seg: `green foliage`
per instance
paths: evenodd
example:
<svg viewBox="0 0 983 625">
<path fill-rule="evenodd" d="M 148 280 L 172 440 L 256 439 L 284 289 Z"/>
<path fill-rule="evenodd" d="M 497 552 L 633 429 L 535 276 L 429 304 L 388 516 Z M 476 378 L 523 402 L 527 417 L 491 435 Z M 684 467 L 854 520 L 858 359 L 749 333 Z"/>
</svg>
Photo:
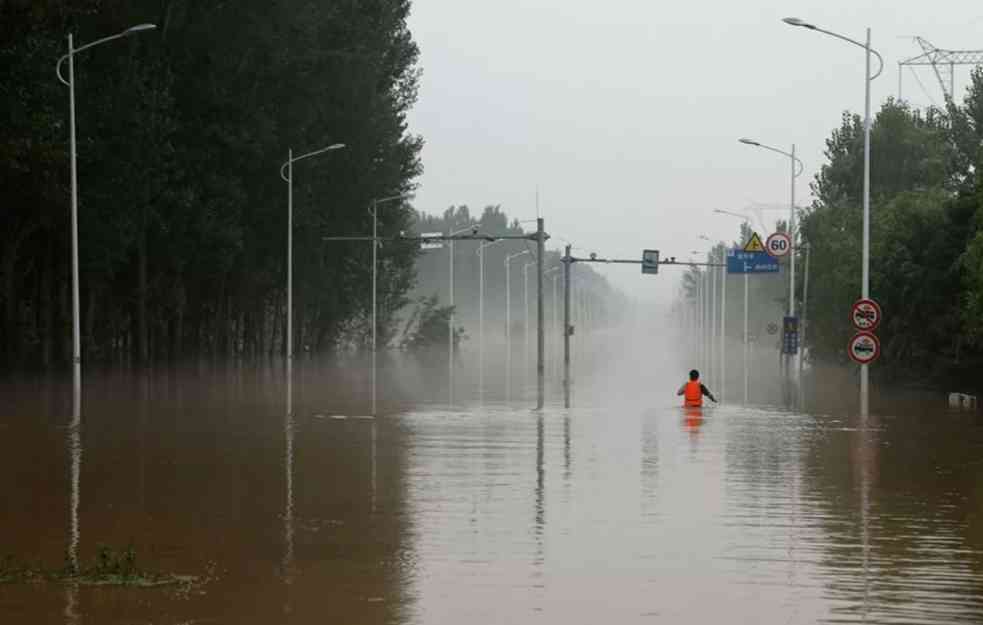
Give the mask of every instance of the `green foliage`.
<svg viewBox="0 0 983 625">
<path fill-rule="evenodd" d="M 888 99 L 877 115 L 871 128 L 871 293 L 883 308 L 885 320 L 877 332 L 882 341 L 883 353 L 878 371 L 908 379 L 975 378 L 977 389 L 983 360 L 980 317 L 983 288 L 983 239 L 980 235 L 983 196 L 980 192 L 980 168 L 983 145 L 983 70 L 978 69 L 962 106 L 951 105 L 945 113 L 931 109 L 924 113 Z M 808 341 L 811 358 L 846 362 L 845 344 L 853 331 L 848 318 L 850 306 L 860 295 L 863 147 L 863 127 L 860 117 L 844 114 L 843 121 L 827 142 L 827 161 L 812 187 L 818 199 L 801 217 L 801 240 L 812 248 Z"/>
<path fill-rule="evenodd" d="M 448 350 L 448 343 L 450 339 L 449 324 L 455 307 L 449 306 L 440 306 L 437 294 L 432 296 L 419 298 L 405 325 L 400 343 L 402 349 L 420 355 L 446 354 Z M 460 343 L 464 337 L 464 329 L 456 326 L 453 331 L 454 351 L 458 351 Z"/>
<path fill-rule="evenodd" d="M 51 582 L 68 583 L 91 586 L 121 586 L 146 588 L 177 585 L 187 588 L 207 581 L 207 577 L 201 579 L 191 576 L 149 571 L 138 568 L 135 549 L 132 544 L 120 552 L 104 545 L 99 545 L 95 559 L 90 564 L 77 568 L 68 560 L 61 569 L 53 570 L 21 563 L 9 556 L 0 557 L 0 584 Z"/>
<path fill-rule="evenodd" d="M 409 192 L 420 171 L 421 139 L 408 133 L 406 117 L 416 97 L 418 51 L 407 26 L 410 0 L 375 0 L 350 4 L 246 1 L 219 5 L 189 1 L 63 2 L 1 3 L 0 97 L 6 104 L 0 115 L 0 317 L 0 370 L 65 363 L 70 349 L 67 90 L 55 77 L 54 68 L 72 31 L 77 47 L 140 22 L 156 22 L 159 29 L 84 51 L 75 58 L 79 185 L 79 220 L 83 346 L 85 358 L 146 360 L 198 356 L 261 356 L 283 351 L 287 224 L 286 186 L 277 174 L 291 147 L 296 155 L 337 141 L 348 148 L 295 164 L 294 173 L 294 256 L 295 328 L 298 343 L 317 353 L 347 342 L 364 346 L 368 334 L 370 249 L 367 244 L 324 242 L 325 235 L 367 235 L 372 229 L 366 208 L 373 198 Z M 381 329 L 390 336 L 413 279 L 414 245 L 389 245 L 380 254 Z M 380 210 L 380 235 L 393 235 L 410 226 L 412 210 L 391 204 Z"/>
</svg>

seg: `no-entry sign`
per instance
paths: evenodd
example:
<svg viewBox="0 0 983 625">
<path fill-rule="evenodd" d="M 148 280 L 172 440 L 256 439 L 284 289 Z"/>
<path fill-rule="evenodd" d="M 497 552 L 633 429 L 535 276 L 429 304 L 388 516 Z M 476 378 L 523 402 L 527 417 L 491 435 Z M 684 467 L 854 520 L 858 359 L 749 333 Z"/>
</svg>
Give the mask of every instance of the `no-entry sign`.
<svg viewBox="0 0 983 625">
<path fill-rule="evenodd" d="M 789 254 L 792 246 L 790 238 L 788 234 L 781 232 L 777 232 L 770 235 L 765 242 L 765 251 L 770 255 L 777 258 L 783 257 Z"/>
<path fill-rule="evenodd" d="M 851 311 L 851 320 L 854 327 L 859 331 L 863 331 L 872 332 L 877 328 L 881 320 L 882 316 L 881 308 L 874 300 L 865 298 L 855 302 Z"/>
<path fill-rule="evenodd" d="M 851 359 L 859 364 L 868 364 L 876 360 L 880 353 L 880 344 L 879 340 L 873 333 L 862 331 L 854 335 L 850 340 L 848 348 L 848 352 Z"/>
</svg>

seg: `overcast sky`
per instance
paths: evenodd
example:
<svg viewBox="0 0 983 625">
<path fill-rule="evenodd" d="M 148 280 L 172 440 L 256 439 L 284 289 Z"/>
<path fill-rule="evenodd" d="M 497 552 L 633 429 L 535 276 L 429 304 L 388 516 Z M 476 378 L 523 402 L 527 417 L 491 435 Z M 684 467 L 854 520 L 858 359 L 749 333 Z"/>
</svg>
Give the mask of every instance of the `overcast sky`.
<svg viewBox="0 0 983 625">
<path fill-rule="evenodd" d="M 779 19 L 790 14 L 861 41 L 869 25 L 874 46 L 886 59 L 885 73 L 874 82 L 872 108 L 898 91 L 898 61 L 921 53 L 911 35 L 919 35 L 942 48 L 983 49 L 983 0 L 923 1 L 818 0 L 781 2 L 754 0 L 697 0 L 668 3 L 643 0 L 415 0 L 410 26 L 421 51 L 422 80 L 418 103 L 410 118 L 411 131 L 425 137 L 424 170 L 415 204 L 418 209 L 436 213 L 451 205 L 466 204 L 475 209 L 497 203 L 519 219 L 534 219 L 537 186 L 548 232 L 588 251 L 614 257 L 638 258 L 645 247 L 683 258 L 709 245 L 698 236 L 732 240 L 740 221 L 712 213 L 717 208 L 740 210 L 750 203 L 789 204 L 788 161 L 776 154 L 737 143 L 742 135 L 789 150 L 793 142 L 806 168 L 796 187 L 798 204 L 810 202 L 809 183 L 823 161 L 824 142 L 845 109 L 863 113 L 864 50 L 821 34 L 785 25 Z M 614 283 L 632 292 L 672 294 L 680 270 L 643 278 L 636 267 L 604 268 Z M 942 101 L 942 93 L 929 67 L 918 70 L 925 92 L 908 70 L 904 77 L 904 98 L 919 106 Z M 969 69 L 957 67 L 957 93 L 964 92 Z"/>
</svg>

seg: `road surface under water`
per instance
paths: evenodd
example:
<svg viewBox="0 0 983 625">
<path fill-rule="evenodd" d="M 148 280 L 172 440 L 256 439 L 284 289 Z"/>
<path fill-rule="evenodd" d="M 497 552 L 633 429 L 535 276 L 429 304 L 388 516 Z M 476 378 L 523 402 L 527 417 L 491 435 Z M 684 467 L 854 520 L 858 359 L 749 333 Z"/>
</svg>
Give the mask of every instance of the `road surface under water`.
<svg viewBox="0 0 983 625">
<path fill-rule="evenodd" d="M 329 381 L 304 371 L 293 386 L 292 416 L 287 414 L 281 373 L 245 370 L 206 374 L 117 375 L 89 382 L 80 427 L 72 428 L 64 388 L 37 383 L 7 388 L 0 415 L 1 555 L 58 569 L 68 553 L 90 562 L 101 544 L 120 549 L 132 544 L 142 568 L 202 577 L 192 590 L 95 587 L 56 583 L 0 584 L 0 622 L 7 623 L 636 623 L 983 623 L 983 426 L 977 414 L 951 411 L 934 398 L 878 408 L 866 419 L 844 410 L 729 404 L 686 415 L 674 397 L 683 367 L 584 380 L 569 411 L 552 400 L 541 414 L 529 409 L 529 402 L 390 405 L 379 419 L 360 418 L 357 404 L 339 406 Z"/>
</svg>

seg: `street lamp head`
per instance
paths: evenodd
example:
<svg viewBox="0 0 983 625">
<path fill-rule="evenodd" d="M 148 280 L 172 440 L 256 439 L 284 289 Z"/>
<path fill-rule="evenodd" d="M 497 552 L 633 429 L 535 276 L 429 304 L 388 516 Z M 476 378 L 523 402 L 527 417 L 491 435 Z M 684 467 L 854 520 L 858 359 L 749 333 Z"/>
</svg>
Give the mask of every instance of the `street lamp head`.
<svg viewBox="0 0 983 625">
<path fill-rule="evenodd" d="M 340 149 L 347 147 L 346 144 L 342 143 L 337 143 L 332 145 L 331 145 L 326 148 L 326 151 L 328 151 Z"/>
<path fill-rule="evenodd" d="M 815 29 L 816 27 L 812 24 L 804 21 L 799 18 L 795 17 L 786 17 L 781 20 L 788 25 L 802 27 L 810 29 Z"/>
<path fill-rule="evenodd" d="M 739 141 L 741 143 L 754 146 L 759 146 L 760 144 L 756 141 L 746 138 L 740 138 Z"/>
<path fill-rule="evenodd" d="M 129 28 L 123 32 L 123 35 L 129 35 L 138 33 L 144 31 L 153 30 L 157 28 L 156 24 L 150 23 L 146 23 L 144 24 L 140 24 Z"/>
</svg>

